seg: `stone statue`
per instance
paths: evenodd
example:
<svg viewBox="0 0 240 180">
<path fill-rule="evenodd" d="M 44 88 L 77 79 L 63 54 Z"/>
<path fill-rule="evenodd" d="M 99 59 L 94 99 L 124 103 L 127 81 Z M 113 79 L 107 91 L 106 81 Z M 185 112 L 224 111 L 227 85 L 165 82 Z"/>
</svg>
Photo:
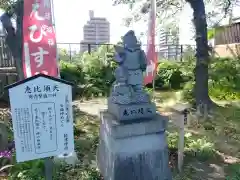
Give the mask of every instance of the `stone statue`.
<svg viewBox="0 0 240 180">
<path fill-rule="evenodd" d="M 123 38 L 124 47 L 119 46 L 115 46 L 116 54 L 116 61 L 119 65 L 115 72 L 115 76 L 116 80 L 113 86 L 111 95 L 112 99 L 112 102 L 120 104 L 125 104 L 145 102 L 149 102 L 149 97 L 143 90 L 143 73 L 146 69 L 147 64 L 147 60 L 144 52 L 141 48 L 137 41 L 137 39 L 133 31 L 129 31 Z"/>
<path fill-rule="evenodd" d="M 123 114 L 130 114 L 137 111 L 144 112 L 144 108 L 149 108 L 145 111 L 152 111 L 153 115 L 155 110 L 150 100 L 150 96 L 144 91 L 143 86 L 144 71 L 146 70 L 147 64 L 147 59 L 145 53 L 141 48 L 140 44 L 138 44 L 134 31 L 130 30 L 123 37 L 123 42 L 124 46 L 115 46 L 115 52 L 116 50 L 115 59 L 119 66 L 115 69 L 115 76 L 116 80 L 113 84 L 112 88 L 108 102 L 108 110 L 112 113 L 117 116 L 122 116 L 118 114 L 120 113 L 120 109 L 125 109 L 123 112 Z M 135 114 L 131 116 L 129 115 L 128 118 L 122 118 L 125 119 L 134 119 Z M 131 105 L 131 111 L 124 108 L 130 107 Z M 133 110 L 133 105 L 138 106 Z M 143 108 L 138 111 L 138 107 Z M 143 115 L 144 118 L 149 116 Z M 135 118 L 141 118 L 140 116 Z"/>
</svg>

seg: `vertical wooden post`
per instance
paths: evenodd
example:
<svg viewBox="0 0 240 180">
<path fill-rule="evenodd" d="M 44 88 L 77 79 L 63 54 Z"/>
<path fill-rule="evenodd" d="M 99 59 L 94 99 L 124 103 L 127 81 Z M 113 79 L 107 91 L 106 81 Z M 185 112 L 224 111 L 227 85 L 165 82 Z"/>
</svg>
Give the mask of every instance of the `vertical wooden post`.
<svg viewBox="0 0 240 180">
<path fill-rule="evenodd" d="M 178 169 L 180 173 L 182 170 L 183 163 L 184 149 L 184 130 L 185 118 L 184 113 L 181 117 L 180 121 L 179 122 L 179 134 L 178 149 Z"/>
<path fill-rule="evenodd" d="M 54 165 L 52 160 L 51 157 L 47 157 L 49 158 L 46 158 L 44 162 L 45 168 L 45 176 L 46 180 L 52 180 L 53 178 L 53 167 Z"/>
<path fill-rule="evenodd" d="M 172 121 L 175 126 L 178 127 L 179 134 L 178 141 L 178 169 L 181 173 L 184 162 L 184 140 L 185 136 L 184 127 L 190 125 L 190 121 L 188 120 L 189 108 L 190 107 L 184 108 L 183 108 L 175 106 L 176 107 L 170 108 L 178 115 L 174 116 L 173 114 L 172 119 Z"/>
<path fill-rule="evenodd" d="M 179 135 L 178 150 L 178 169 L 180 173 L 182 170 L 183 163 L 184 149 L 184 128 L 179 128 Z"/>
</svg>

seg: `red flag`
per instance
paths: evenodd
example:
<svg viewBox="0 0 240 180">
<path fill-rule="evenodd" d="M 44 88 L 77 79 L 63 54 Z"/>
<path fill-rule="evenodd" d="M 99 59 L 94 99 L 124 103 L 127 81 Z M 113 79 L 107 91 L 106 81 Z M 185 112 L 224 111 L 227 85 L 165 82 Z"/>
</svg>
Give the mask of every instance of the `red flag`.
<svg viewBox="0 0 240 180">
<path fill-rule="evenodd" d="M 56 57 L 57 53 L 55 30 L 53 26 L 52 13 L 51 0 L 24 0 L 24 5 L 23 28 L 23 57 L 22 55 L 23 62 L 23 66 L 24 74 L 25 78 L 33 76 L 40 73 L 46 74 L 50 76 L 58 77 L 58 68 L 57 61 Z"/>
<path fill-rule="evenodd" d="M 157 68 L 157 54 L 155 48 L 155 35 L 156 17 L 156 0 L 151 0 L 151 7 L 150 14 L 148 31 L 147 44 L 147 61 L 148 61 L 147 65 L 146 74 L 144 79 L 144 83 L 145 85 L 153 82 L 153 80 L 154 80 Z"/>
</svg>

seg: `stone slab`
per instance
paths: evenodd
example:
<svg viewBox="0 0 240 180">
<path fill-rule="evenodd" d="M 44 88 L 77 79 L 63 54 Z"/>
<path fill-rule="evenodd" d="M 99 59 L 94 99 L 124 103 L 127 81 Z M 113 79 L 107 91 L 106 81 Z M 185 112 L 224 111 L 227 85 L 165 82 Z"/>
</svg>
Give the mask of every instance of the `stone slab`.
<svg viewBox="0 0 240 180">
<path fill-rule="evenodd" d="M 168 117 L 162 115 L 158 113 L 152 118 L 141 119 L 140 121 L 134 121 L 134 124 L 130 123 L 126 123 L 117 121 L 113 115 L 111 114 L 106 110 L 101 110 L 100 113 L 101 125 L 101 130 L 104 130 L 107 134 L 113 138 L 117 139 L 122 138 L 134 136 L 138 136 L 148 134 L 164 132 L 167 127 L 168 121 Z"/>
<path fill-rule="evenodd" d="M 160 121 L 165 121 L 158 116 L 159 120 L 155 119 L 139 123 L 125 124 L 119 123 L 115 123 L 118 122 L 110 117 L 112 116 L 107 116 L 107 113 L 103 113 L 101 117 L 100 138 L 99 145 L 97 151 L 97 161 L 98 167 L 105 180 L 124 180 L 122 179 L 131 180 L 172 180 L 168 160 L 168 150 L 165 131 L 163 127 L 165 123 L 161 124 Z M 159 125 L 159 130 L 153 128 L 154 124 L 158 127 Z M 124 132 L 122 136 L 120 135 L 121 131 Z M 146 130 L 149 126 L 150 131 Z M 106 121 L 114 121 L 112 123 Z"/>
<path fill-rule="evenodd" d="M 77 153 L 74 151 L 69 154 L 62 154 L 54 157 L 54 163 L 58 165 L 65 164 L 71 165 L 74 166 L 78 163 L 79 163 L 78 156 L 77 158 Z"/>
<path fill-rule="evenodd" d="M 117 121 L 127 121 L 131 120 L 149 118 L 153 118 L 156 114 L 156 106 L 154 103 L 150 103 L 132 104 L 116 104 L 111 102 L 110 97 L 108 100 L 108 112 L 115 116 Z"/>
</svg>

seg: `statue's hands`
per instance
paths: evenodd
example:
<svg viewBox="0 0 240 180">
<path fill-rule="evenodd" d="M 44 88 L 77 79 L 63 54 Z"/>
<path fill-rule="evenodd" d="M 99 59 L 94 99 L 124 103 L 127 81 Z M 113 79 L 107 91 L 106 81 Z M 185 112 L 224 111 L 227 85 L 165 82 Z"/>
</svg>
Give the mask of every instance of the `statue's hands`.
<svg viewBox="0 0 240 180">
<path fill-rule="evenodd" d="M 118 63 L 120 64 L 124 61 L 122 56 L 120 55 L 122 54 L 116 53 L 115 52 L 114 60 Z"/>
<path fill-rule="evenodd" d="M 124 54 L 124 48 L 120 46 L 115 45 L 114 47 L 116 52 L 115 55 L 115 61 L 118 63 L 122 63 L 124 60 L 124 56 L 125 52 Z"/>
</svg>

